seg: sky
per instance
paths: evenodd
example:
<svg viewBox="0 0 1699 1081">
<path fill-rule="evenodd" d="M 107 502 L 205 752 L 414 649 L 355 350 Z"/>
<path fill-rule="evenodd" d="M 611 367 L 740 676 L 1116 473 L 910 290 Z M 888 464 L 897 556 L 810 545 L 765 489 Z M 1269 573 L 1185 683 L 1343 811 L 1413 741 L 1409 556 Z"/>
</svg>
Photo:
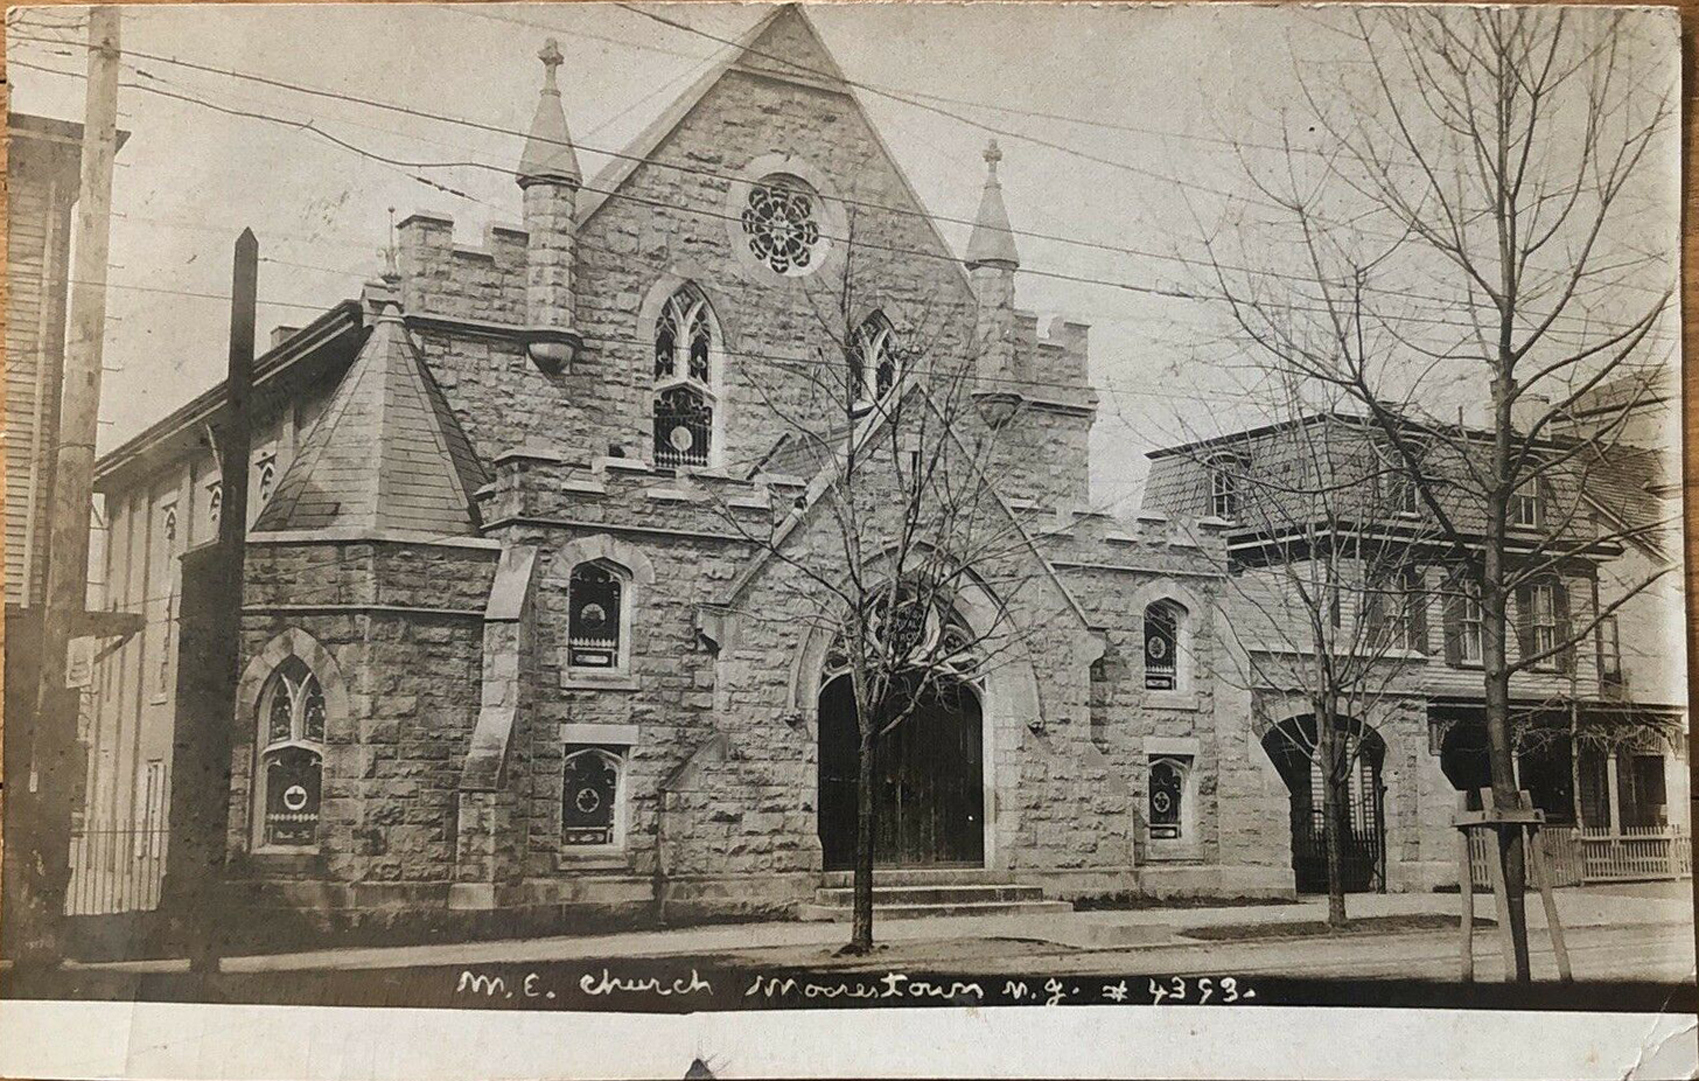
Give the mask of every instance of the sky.
<svg viewBox="0 0 1699 1081">
<path fill-rule="evenodd" d="M 587 176 L 593 177 L 639 131 L 726 49 L 719 42 L 607 5 L 194 5 L 124 8 L 120 125 L 131 132 L 116 169 L 101 449 L 111 449 L 223 377 L 231 243 L 245 225 L 260 237 L 261 348 L 273 326 L 303 324 L 378 272 L 390 222 L 419 209 L 453 217 L 458 243 L 477 245 L 488 222 L 518 223 L 520 195 L 509 173 L 465 164 L 447 168 L 383 164 L 335 145 L 303 125 L 400 162 L 480 162 L 511 170 L 535 105 L 541 41 L 554 35 L 567 58 L 560 75 L 565 112 Z M 1284 131 L 1319 139 L 1291 118 L 1315 78 L 1360 79 L 1363 62 L 1340 27 L 1343 10 L 1241 6 L 844 4 L 809 9 L 822 38 L 849 79 L 911 100 L 862 91 L 858 96 L 931 214 L 971 220 L 981 194 L 983 146 L 994 128 L 1004 153 L 1001 172 L 1013 227 L 1063 239 L 1017 236 L 1024 272 L 1016 281 L 1019 306 L 1090 322 L 1093 377 L 1104 397 L 1093 436 L 1093 499 L 1113 512 L 1135 507 L 1147 450 L 1257 419 L 1243 408 L 1241 343 L 1231 339 L 1221 305 L 1198 298 L 1204 238 L 1259 212 L 1245 181 L 1245 161 L 1263 166 Z M 84 64 L 82 10 L 14 9 L 8 45 L 14 111 L 80 120 L 83 84 Z M 1678 147 L 1674 126 L 1655 146 L 1635 220 L 1640 246 L 1673 254 L 1677 243 Z M 768 10 L 760 5 L 691 3 L 649 9 L 718 38 L 735 39 Z M 447 123 L 168 63 L 166 57 L 475 122 Z M 1632 58 L 1654 82 L 1674 72 L 1674 19 L 1645 14 L 1651 46 Z M 945 239 L 963 251 L 968 227 L 944 223 Z M 142 90 L 145 86 L 198 99 L 197 104 Z"/>
</svg>

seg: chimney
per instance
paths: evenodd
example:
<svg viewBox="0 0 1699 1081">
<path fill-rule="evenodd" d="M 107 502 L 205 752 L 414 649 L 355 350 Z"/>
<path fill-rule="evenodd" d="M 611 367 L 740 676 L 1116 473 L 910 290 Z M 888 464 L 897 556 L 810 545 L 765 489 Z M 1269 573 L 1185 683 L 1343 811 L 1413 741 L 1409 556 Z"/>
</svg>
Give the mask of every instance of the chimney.
<svg viewBox="0 0 1699 1081">
<path fill-rule="evenodd" d="M 555 74 L 565 58 L 551 37 L 538 55 L 544 66 L 544 83 L 518 170 L 517 182 L 523 193 L 523 223 L 527 233 L 526 258 L 526 344 L 531 360 L 546 372 L 558 372 L 569 366 L 582 339 L 575 329 L 575 299 L 574 284 L 576 205 L 581 175 L 564 116 Z"/>
</svg>

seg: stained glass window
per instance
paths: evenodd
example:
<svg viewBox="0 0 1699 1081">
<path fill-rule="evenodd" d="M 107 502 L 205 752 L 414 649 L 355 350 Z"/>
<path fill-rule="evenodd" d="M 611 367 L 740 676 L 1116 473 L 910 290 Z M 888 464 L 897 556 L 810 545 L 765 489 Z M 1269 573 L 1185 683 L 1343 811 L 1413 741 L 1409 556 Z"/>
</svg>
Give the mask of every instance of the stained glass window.
<svg viewBox="0 0 1699 1081">
<path fill-rule="evenodd" d="M 1147 607 L 1144 620 L 1144 661 L 1145 671 L 1144 684 L 1147 689 L 1160 690 L 1175 690 L 1178 684 L 1179 616 L 1175 606 L 1166 602 L 1158 602 Z"/>
<path fill-rule="evenodd" d="M 695 287 L 687 284 L 669 298 L 658 320 L 655 335 L 655 378 L 657 394 L 653 400 L 653 444 L 655 465 L 665 467 L 708 465 L 713 438 L 713 409 L 716 355 L 718 349 L 716 324 L 705 296 Z"/>
<path fill-rule="evenodd" d="M 882 315 L 876 314 L 868 319 L 857 332 L 850 351 L 849 374 L 850 386 L 857 401 L 870 403 L 882 399 L 896 383 L 898 367 L 893 347 L 891 326 Z"/>
<path fill-rule="evenodd" d="M 274 462 L 268 460 L 260 465 L 258 473 L 258 488 L 259 502 L 263 505 L 271 496 L 276 476 L 276 467 Z"/>
<path fill-rule="evenodd" d="M 222 489 L 221 484 L 215 482 L 208 488 L 208 522 L 214 531 L 218 528 L 220 519 L 222 500 Z"/>
<path fill-rule="evenodd" d="M 812 269 L 822 233 L 818 217 L 818 198 L 807 185 L 795 177 L 775 174 L 751 186 L 741 217 L 742 227 L 754 257 L 776 273 L 789 276 L 800 275 Z"/>
<path fill-rule="evenodd" d="M 621 763 L 615 755 L 602 748 L 568 745 L 566 752 L 562 805 L 562 842 L 568 846 L 604 846 L 615 844 Z"/>
<path fill-rule="evenodd" d="M 656 466 L 671 467 L 683 465 L 704 466 L 708 464 L 714 411 L 702 395 L 690 386 L 677 386 L 663 391 L 654 399 L 655 429 L 654 455 Z"/>
<path fill-rule="evenodd" d="M 265 745 L 261 754 L 257 801 L 260 808 L 260 843 L 265 846 L 300 847 L 315 844 L 319 817 L 323 741 L 326 727 L 326 699 L 321 683 L 302 660 L 293 656 L 284 661 L 273 674 L 261 699 L 265 728 Z"/>
<path fill-rule="evenodd" d="M 599 563 L 589 562 L 574 567 L 569 579 L 568 601 L 569 613 L 568 642 L 568 664 L 572 667 L 607 669 L 618 667 L 621 662 L 622 580 L 613 570 Z"/>
<path fill-rule="evenodd" d="M 1149 775 L 1148 810 L 1149 836 L 1153 839 L 1179 839 L 1182 834 L 1182 818 L 1184 791 L 1184 775 L 1179 765 L 1171 760 L 1165 759 L 1151 763 Z"/>
</svg>

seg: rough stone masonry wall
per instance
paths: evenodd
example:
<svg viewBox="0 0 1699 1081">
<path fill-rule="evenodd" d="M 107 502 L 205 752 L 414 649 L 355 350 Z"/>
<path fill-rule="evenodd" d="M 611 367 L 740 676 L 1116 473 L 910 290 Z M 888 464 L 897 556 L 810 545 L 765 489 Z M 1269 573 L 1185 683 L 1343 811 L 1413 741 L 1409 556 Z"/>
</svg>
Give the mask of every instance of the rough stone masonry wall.
<svg viewBox="0 0 1699 1081">
<path fill-rule="evenodd" d="M 307 632 L 333 657 L 347 692 L 348 714 L 327 717 L 319 841 L 316 854 L 252 854 L 252 783 L 257 725 L 239 724 L 233 738 L 231 848 L 241 875 L 274 884 L 285 902 L 300 907 L 358 908 L 366 920 L 399 910 L 439 908 L 452 874 L 456 785 L 477 706 L 482 611 L 495 561 L 491 549 L 368 543 L 251 546 L 243 630 L 243 664 L 277 636 L 293 628 Z"/>
<path fill-rule="evenodd" d="M 836 324 L 842 297 L 844 236 L 836 237 L 834 252 L 811 277 L 780 279 L 748 272 L 733 246 L 745 243 L 728 217 L 728 175 L 739 175 L 757 159 L 790 155 L 789 169 L 819 183 L 827 197 L 916 211 L 902 214 L 857 207 L 849 236 L 854 240 L 850 289 L 853 322 L 880 309 L 928 363 L 948 366 L 968 361 L 975 309 L 965 276 L 926 224 L 854 103 L 844 95 L 733 70 L 717 84 L 651 155 L 658 163 L 638 166 L 617 197 L 607 199 L 583 229 L 579 254 L 579 325 L 586 339 L 581 366 L 595 378 L 591 394 L 627 426 L 625 441 L 647 458 L 654 358 L 651 332 L 642 315 L 645 299 L 681 280 L 694 280 L 708 292 L 724 334 L 726 357 L 722 398 L 727 468 L 759 461 L 786 427 L 773 413 L 823 432 L 842 407 L 837 395 L 826 395 L 801 365 L 841 363 L 843 327 Z"/>
</svg>

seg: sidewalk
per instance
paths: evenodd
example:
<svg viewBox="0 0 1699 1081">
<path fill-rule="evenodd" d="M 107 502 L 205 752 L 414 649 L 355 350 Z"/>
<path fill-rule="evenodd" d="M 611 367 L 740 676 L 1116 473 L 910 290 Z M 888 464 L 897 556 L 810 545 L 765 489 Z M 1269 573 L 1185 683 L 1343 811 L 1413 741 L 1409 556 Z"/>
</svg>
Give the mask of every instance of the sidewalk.
<svg viewBox="0 0 1699 1081">
<path fill-rule="evenodd" d="M 717 954 L 775 947 L 833 946 L 847 940 L 848 924 L 771 922 L 606 934 L 411 946 L 341 948 L 280 954 L 225 958 L 220 969 L 232 973 L 378 969 L 555 961 L 594 958 Z M 1292 923 L 1326 919 L 1326 898 L 1310 898 L 1290 904 L 1079 912 L 1026 916 L 987 916 L 881 920 L 876 935 L 884 943 L 1007 939 L 1033 940 L 1086 950 L 1202 944 L 1179 936 L 1182 930 L 1207 926 Z M 1560 889 L 1556 893 L 1559 916 L 1566 928 L 1670 924 L 1692 926 L 1693 914 L 1689 882 Z M 1347 905 L 1352 917 L 1457 913 L 1458 894 L 1352 894 Z M 184 959 L 74 965 L 78 968 L 116 972 L 186 972 Z M 1546 920 L 1537 893 L 1527 898 L 1530 928 L 1544 930 Z M 1476 894 L 1474 907 L 1481 918 L 1494 918 L 1492 897 Z"/>
</svg>

